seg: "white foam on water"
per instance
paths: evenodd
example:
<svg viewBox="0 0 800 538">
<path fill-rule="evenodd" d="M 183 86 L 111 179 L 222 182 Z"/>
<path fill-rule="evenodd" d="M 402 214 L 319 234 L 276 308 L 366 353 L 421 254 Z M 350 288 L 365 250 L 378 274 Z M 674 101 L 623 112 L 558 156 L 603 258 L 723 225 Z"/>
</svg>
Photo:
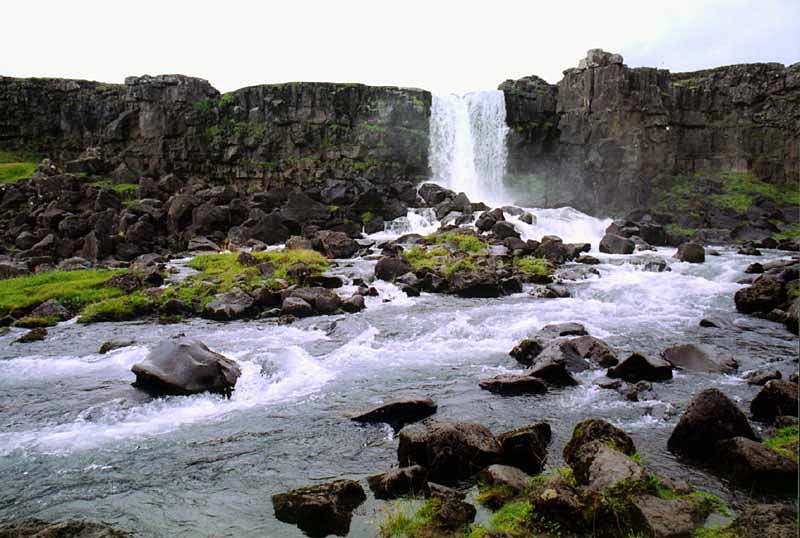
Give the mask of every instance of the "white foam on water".
<svg viewBox="0 0 800 538">
<path fill-rule="evenodd" d="M 600 241 L 605 233 L 606 228 L 611 224 L 612 219 L 599 219 L 583 213 L 570 207 L 553 209 L 523 208 L 537 219 L 533 225 L 520 221 L 519 216 L 515 216 L 504 213 L 506 220 L 514 224 L 515 228 L 519 231 L 523 240 L 538 240 L 547 235 L 559 236 L 565 243 L 590 243 L 593 250 L 597 250 Z"/>
</svg>

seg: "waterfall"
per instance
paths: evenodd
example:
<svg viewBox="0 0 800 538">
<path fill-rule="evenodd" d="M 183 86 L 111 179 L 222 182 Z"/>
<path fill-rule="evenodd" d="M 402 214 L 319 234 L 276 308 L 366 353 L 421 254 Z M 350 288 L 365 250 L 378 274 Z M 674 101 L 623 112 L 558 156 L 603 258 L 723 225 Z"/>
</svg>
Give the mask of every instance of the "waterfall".
<svg viewBox="0 0 800 538">
<path fill-rule="evenodd" d="M 508 130 L 505 121 L 505 99 L 502 91 L 477 91 L 460 96 L 452 94 L 433 97 L 430 128 L 429 158 L 432 171 L 432 181 L 458 192 L 465 192 L 472 201 L 483 201 L 490 204 L 498 204 L 508 202 L 503 184 L 507 156 L 506 137 Z"/>
</svg>

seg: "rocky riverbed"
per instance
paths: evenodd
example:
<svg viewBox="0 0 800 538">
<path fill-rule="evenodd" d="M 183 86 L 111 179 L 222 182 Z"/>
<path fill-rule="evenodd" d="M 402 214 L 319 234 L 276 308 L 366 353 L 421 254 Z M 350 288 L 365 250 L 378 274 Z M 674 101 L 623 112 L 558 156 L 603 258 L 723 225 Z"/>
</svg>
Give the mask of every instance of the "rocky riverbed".
<svg viewBox="0 0 800 538">
<path fill-rule="evenodd" d="M 508 214 L 523 239 L 541 242 L 543 236 L 560 234 L 565 243 L 589 242 L 595 265 L 567 261 L 561 270 L 569 297 L 545 298 L 529 294 L 540 284 L 522 283 L 522 290 L 492 298 L 421 292 L 418 297 L 400 290 L 402 284 L 373 279 L 381 251 L 336 263 L 327 274 L 343 279 L 342 295 L 356 293 L 363 280 L 375 292 L 366 294 L 363 312 L 305 317 L 287 325 L 273 319 L 225 322 L 197 319 L 167 325 L 148 319 L 132 322 L 83 324 L 59 322 L 40 343 L 12 344 L 24 331 L 13 327 L 0 341 L 3 429 L 0 437 L 3 520 L 89 518 L 143 536 L 212 534 L 222 536 L 301 536 L 301 530 L 277 520 L 270 498 L 294 488 L 349 478 L 366 485 L 366 477 L 397 466 L 398 437 L 392 426 L 354 422 L 349 418 L 385 402 L 409 396 L 428 397 L 436 402 L 435 419 L 479 424 L 495 434 L 544 420 L 553 428 L 545 470 L 563 466 L 561 452 L 577 423 L 591 416 L 606 419 L 631 435 L 648 471 L 680 480 L 721 497 L 737 514 L 763 496 L 728 482 L 716 472 L 678 458 L 667 450 L 667 439 L 693 396 L 704 388 L 717 387 L 749 415 L 750 402 L 762 388 L 743 379 L 750 370 L 777 370 L 784 380 L 797 371 L 797 339 L 783 324 L 738 313 L 733 299 L 750 264 L 791 258 L 791 253 L 762 248 L 762 256 L 738 253 L 739 247 L 720 247 L 701 264 L 677 260 L 674 246 L 631 254 L 604 254 L 598 247 L 610 223 L 569 210 L 528 210 L 537 224 L 520 223 Z M 654 360 L 676 344 L 700 345 L 712 358 L 729 357 L 737 362 L 737 370 L 715 371 L 672 370 L 672 380 L 654 380 L 633 398 L 629 391 L 604 388 L 594 382 L 607 372 L 599 364 L 572 374 L 577 386 L 548 386 L 546 393 L 508 397 L 481 388 L 479 382 L 501 374 L 523 374 L 526 367 L 508 352 L 549 323 L 580 323 L 590 335 L 603 340 L 621 361 L 636 352 Z M 155 398 L 133 387 L 132 365 L 141 362 L 159 342 L 181 336 L 195 338 L 237 363 L 241 372 L 231 396 L 204 394 Z M 373 536 L 386 516 L 387 505 L 369 495 L 353 512 L 349 536 Z M 373 236 L 376 246 L 418 229 L 429 234 L 431 224 L 413 213 L 390 231 Z M 100 344 L 114 340 L 132 341 L 132 345 L 99 355 Z M 768 425 L 754 420 L 755 433 L 765 435 Z M 490 514 L 481 507 L 476 521 L 486 523 Z"/>
</svg>

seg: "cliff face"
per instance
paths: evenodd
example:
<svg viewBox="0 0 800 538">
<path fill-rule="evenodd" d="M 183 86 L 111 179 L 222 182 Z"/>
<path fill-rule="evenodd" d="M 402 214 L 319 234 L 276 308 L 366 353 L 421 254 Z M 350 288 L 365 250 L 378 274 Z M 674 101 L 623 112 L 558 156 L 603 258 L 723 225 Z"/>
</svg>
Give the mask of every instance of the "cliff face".
<svg viewBox="0 0 800 538">
<path fill-rule="evenodd" d="M 0 147 L 45 155 L 68 164 L 67 170 L 112 174 L 120 180 L 134 180 L 143 175 L 159 175 L 173 172 L 184 176 L 199 175 L 213 180 L 251 182 L 254 189 L 300 186 L 322 179 L 359 177 L 383 182 L 399 179 L 422 180 L 427 174 L 427 145 L 431 94 L 420 90 L 350 84 L 295 83 L 249 87 L 222 96 L 205 80 L 176 75 L 129 77 L 122 86 L 75 80 L 0 78 Z"/>
<path fill-rule="evenodd" d="M 519 182 L 534 184 L 539 203 L 554 206 L 567 204 L 596 213 L 620 212 L 656 203 L 656 191 L 668 187 L 674 177 L 683 174 L 711 174 L 727 172 L 747 172 L 759 180 L 781 186 L 796 185 L 800 178 L 800 63 L 787 68 L 780 64 L 757 64 L 737 65 L 690 73 L 677 73 L 651 68 L 627 68 L 620 57 L 594 49 L 578 68 L 568 70 L 556 86 L 539 81 L 534 91 L 524 91 L 527 80 L 504 82 L 499 88 L 505 91 L 509 126 L 518 126 L 509 148 L 510 172 Z M 555 144 L 535 145 L 534 140 L 555 140 Z M 521 136 L 526 143 L 512 141 Z M 557 99 L 548 98 L 557 91 Z"/>
</svg>

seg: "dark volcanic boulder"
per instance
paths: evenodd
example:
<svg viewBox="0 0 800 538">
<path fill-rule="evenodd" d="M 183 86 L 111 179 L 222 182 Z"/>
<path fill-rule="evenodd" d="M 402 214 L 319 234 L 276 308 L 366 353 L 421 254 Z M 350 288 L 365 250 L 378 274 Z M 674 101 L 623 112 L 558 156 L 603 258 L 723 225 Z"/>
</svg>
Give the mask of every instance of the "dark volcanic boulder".
<svg viewBox="0 0 800 538">
<path fill-rule="evenodd" d="M 387 281 L 391 281 L 400 276 L 412 271 L 411 265 L 403 258 L 390 256 L 381 258 L 376 264 L 374 273 L 376 278 Z"/>
<path fill-rule="evenodd" d="M 499 435 L 497 439 L 500 444 L 502 452 L 501 462 L 520 469 L 532 475 L 538 474 L 543 470 L 547 460 L 547 447 L 551 440 L 551 427 L 546 421 L 517 428 Z"/>
<path fill-rule="evenodd" d="M 358 252 L 359 246 L 354 240 L 344 233 L 340 232 L 324 230 L 319 232 L 316 237 L 314 243 L 323 254 L 329 258 L 350 258 Z"/>
<path fill-rule="evenodd" d="M 295 524 L 305 533 L 312 538 L 320 538 L 330 535 L 345 536 L 349 531 L 353 510 L 366 500 L 366 495 L 361 485 L 353 480 L 339 480 L 334 482 L 292 490 L 288 492 L 272 495 L 272 502 L 276 518 L 286 523 Z"/>
<path fill-rule="evenodd" d="M 601 419 L 587 419 L 575 425 L 571 439 L 563 449 L 564 460 L 571 466 L 578 462 L 581 451 L 589 444 L 600 443 L 611 447 L 631 457 L 636 451 L 634 442 L 626 432 Z"/>
<path fill-rule="evenodd" d="M 780 380 L 782 377 L 782 373 L 778 370 L 770 370 L 765 369 L 761 370 L 754 370 L 742 377 L 747 380 L 748 384 L 762 386 L 768 382 L 774 380 Z"/>
<path fill-rule="evenodd" d="M 704 350 L 692 344 L 683 344 L 670 347 L 663 351 L 661 356 L 674 367 L 681 370 L 695 371 L 713 373 L 732 373 L 736 371 L 738 365 L 735 359 L 730 356 L 718 355 L 712 356 Z"/>
<path fill-rule="evenodd" d="M 257 313 L 257 309 L 255 299 L 240 289 L 234 287 L 231 291 L 216 295 L 205 307 L 203 311 L 203 317 L 210 319 L 221 321 L 230 321 L 250 317 Z"/>
<path fill-rule="evenodd" d="M 540 379 L 551 385 L 558 387 L 574 386 L 579 384 L 570 373 L 566 361 L 555 355 L 550 353 L 545 356 L 543 352 L 535 361 L 529 373 L 532 376 Z"/>
<path fill-rule="evenodd" d="M 532 339 L 523 340 L 508 353 L 519 362 L 527 366 L 532 365 L 534 361 L 544 349 L 542 345 L 538 340 Z"/>
<path fill-rule="evenodd" d="M 508 238 L 519 238 L 520 235 L 515 228 L 513 224 L 507 221 L 498 221 L 491 228 L 492 232 L 496 238 L 502 240 Z"/>
<path fill-rule="evenodd" d="M 206 392 L 220 393 L 230 395 L 240 374 L 240 369 L 235 362 L 211 350 L 200 341 L 186 339 L 163 341 L 153 349 L 143 362 L 132 365 L 132 371 L 136 376 L 134 386 L 155 395 L 167 395 L 172 394 L 185 395 Z"/>
<path fill-rule="evenodd" d="M 753 416 L 756 420 L 767 422 L 772 422 L 776 417 L 785 415 L 798 417 L 798 384 L 789 381 L 773 380 L 766 383 L 766 384 L 751 402 L 750 409 Z"/>
<path fill-rule="evenodd" d="M 586 335 L 566 341 L 571 350 L 580 357 L 588 361 L 594 367 L 609 367 L 614 366 L 619 363 L 616 356 L 609 346 L 603 341 L 597 338 Z"/>
<path fill-rule="evenodd" d="M 694 499 L 676 498 L 663 498 L 659 496 L 647 494 L 640 494 L 632 497 L 628 507 L 628 516 L 633 525 L 641 534 L 636 535 L 657 538 L 678 538 L 695 536 L 694 531 L 702 527 L 707 515 L 707 510 L 702 502 L 698 502 Z"/>
<path fill-rule="evenodd" d="M 335 313 L 342 304 L 341 298 L 334 292 L 324 287 L 309 287 L 305 288 L 298 288 L 290 292 L 289 298 L 300 299 L 308 303 L 314 310 L 317 314 L 327 315 Z"/>
<path fill-rule="evenodd" d="M 755 489 L 759 490 L 796 491 L 798 475 L 798 467 L 796 462 L 774 451 L 760 443 L 744 437 L 737 437 L 716 442 L 715 463 L 722 472 L 730 476 L 735 480 L 745 485 L 750 490 Z"/>
<path fill-rule="evenodd" d="M 751 286 L 739 290 L 735 293 L 734 298 L 737 310 L 744 313 L 750 314 L 758 312 L 768 312 L 782 304 L 786 297 L 784 283 L 773 275 L 765 274 L 756 279 Z"/>
<path fill-rule="evenodd" d="M 573 322 L 568 322 L 564 323 L 543 325 L 538 334 L 543 338 L 551 338 L 571 336 L 583 336 L 588 335 L 586 328 L 581 324 Z"/>
<path fill-rule="evenodd" d="M 115 529 L 86 521 L 71 520 L 52 523 L 36 519 L 31 519 L 5 524 L 0 524 L 0 538 L 133 538 L 131 534 Z"/>
<path fill-rule="evenodd" d="M 377 499 L 392 499 L 405 496 L 418 497 L 426 491 L 428 473 L 426 469 L 418 465 L 391 470 L 387 472 L 370 476 L 367 479 L 370 488 Z"/>
<path fill-rule="evenodd" d="M 645 479 L 647 475 L 643 467 L 622 452 L 602 441 L 594 441 L 583 446 L 578 452 L 571 465 L 576 481 L 581 484 L 587 485 L 591 491 L 601 492 L 619 482 L 638 482 Z"/>
<path fill-rule="evenodd" d="M 428 468 L 431 480 L 444 483 L 451 483 L 468 478 L 487 466 L 499 461 L 501 454 L 500 445 L 488 429 L 478 424 L 431 420 L 422 423 L 406 426 L 399 433 L 398 459 L 401 466 L 419 465 Z"/>
<path fill-rule="evenodd" d="M 743 437 L 754 440 L 758 440 L 743 412 L 735 404 L 716 388 L 710 388 L 704 390 L 695 396 L 671 433 L 667 446 L 669 451 L 675 454 L 703 461 L 707 461 L 715 456 L 715 442 L 736 437 Z"/>
<path fill-rule="evenodd" d="M 368 411 L 352 417 L 353 421 L 367 423 L 386 423 L 397 429 L 401 428 L 405 425 L 424 419 L 434 414 L 437 410 L 437 405 L 431 398 L 420 398 L 418 399 L 408 399 L 392 401 L 374 408 Z"/>
<path fill-rule="evenodd" d="M 480 388 L 490 392 L 506 396 L 513 396 L 531 394 L 543 394 L 548 391 L 543 381 L 534 377 L 527 375 L 501 374 L 489 379 L 481 380 L 479 383 Z"/>
<path fill-rule="evenodd" d="M 613 379 L 618 378 L 633 383 L 640 381 L 664 381 L 672 378 L 672 365 L 668 362 L 660 358 L 649 358 L 637 353 L 634 353 L 614 367 L 609 368 L 607 376 Z"/>
<path fill-rule="evenodd" d="M 517 495 L 526 490 L 529 485 L 531 477 L 521 469 L 512 466 L 500 464 L 493 464 L 480 472 L 480 481 L 486 484 L 506 488 L 513 495 Z"/>
<path fill-rule="evenodd" d="M 674 257 L 681 261 L 692 263 L 703 263 L 705 260 L 705 251 L 702 245 L 689 242 L 688 243 L 684 243 L 679 246 Z"/>
<path fill-rule="evenodd" d="M 635 243 L 631 240 L 622 236 L 610 233 L 606 233 L 599 244 L 599 248 L 600 252 L 612 254 L 632 254 L 635 249 Z"/>
<path fill-rule="evenodd" d="M 489 269 L 484 267 L 476 267 L 457 271 L 448 278 L 448 288 L 451 293 L 463 297 L 471 297 L 490 298 L 499 297 L 502 292 L 500 284 L 495 273 Z"/>
<path fill-rule="evenodd" d="M 284 315 L 288 315 L 300 318 L 314 315 L 314 308 L 305 300 L 299 297 L 291 296 L 284 298 L 281 304 L 281 311 Z"/>
</svg>

